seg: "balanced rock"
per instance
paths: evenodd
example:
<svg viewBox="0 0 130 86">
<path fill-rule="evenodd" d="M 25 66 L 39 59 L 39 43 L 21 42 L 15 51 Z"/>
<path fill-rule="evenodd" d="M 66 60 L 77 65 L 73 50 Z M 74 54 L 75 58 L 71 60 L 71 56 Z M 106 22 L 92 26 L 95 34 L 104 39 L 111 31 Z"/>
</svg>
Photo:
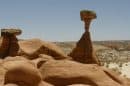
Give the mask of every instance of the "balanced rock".
<svg viewBox="0 0 130 86">
<path fill-rule="evenodd" d="M 89 29 L 91 21 L 96 18 L 96 13 L 92 11 L 88 10 L 83 10 L 80 12 L 81 20 L 84 21 L 85 27 L 85 31 L 80 40 L 77 42 L 76 46 L 69 55 L 70 56 L 76 61 L 83 63 L 92 64 L 99 64 L 100 66 L 100 64 L 95 54 L 94 55 L 94 51 L 93 48 L 90 34 Z"/>
<path fill-rule="evenodd" d="M 18 40 L 16 37 L 16 35 L 19 35 L 23 32 L 19 29 L 14 29 L 11 28 L 7 29 L 1 29 L 1 33 L 0 46 L 0 58 L 5 58 L 7 56 L 16 56 L 19 49 Z"/>
</svg>

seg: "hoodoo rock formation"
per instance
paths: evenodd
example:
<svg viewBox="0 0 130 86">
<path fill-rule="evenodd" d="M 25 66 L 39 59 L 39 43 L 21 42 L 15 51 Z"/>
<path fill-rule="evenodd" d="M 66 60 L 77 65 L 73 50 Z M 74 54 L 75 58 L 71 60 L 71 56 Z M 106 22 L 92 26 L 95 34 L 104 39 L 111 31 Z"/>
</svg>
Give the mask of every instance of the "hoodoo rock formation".
<svg viewBox="0 0 130 86">
<path fill-rule="evenodd" d="M 100 64 L 98 61 L 98 60 L 94 54 L 92 43 L 89 30 L 90 24 L 93 18 L 94 20 L 96 17 L 96 13 L 95 13 L 92 11 L 86 10 L 84 10 L 80 12 L 81 20 L 84 21 L 85 25 L 85 31 L 81 38 L 78 42 L 76 46 L 73 50 L 69 55 L 70 56 L 76 61 L 83 63 L 91 63 L 89 64 L 93 63 Z"/>
<path fill-rule="evenodd" d="M 68 55 L 64 54 L 60 48 L 54 44 L 49 42 L 43 41 L 39 39 L 22 40 L 18 40 L 15 35 L 20 35 L 22 30 L 18 29 L 2 29 L 1 31 L 0 46 L 0 86 L 130 86 L 130 82 L 126 78 L 122 77 L 118 74 L 111 70 L 98 65 L 99 63 L 97 59 L 93 54 L 93 49 L 89 30 L 89 26 L 92 19 L 96 18 L 96 14 L 94 12 L 90 11 L 81 11 L 80 16 L 81 14 L 81 18 L 85 23 L 85 32 L 77 44 L 76 48 Z"/>
<path fill-rule="evenodd" d="M 17 40 L 16 35 L 19 35 L 23 32 L 19 29 L 15 29 L 9 28 L 11 29 L 1 29 L 0 47 L 0 58 L 4 58 L 8 56 L 25 56 L 30 59 L 37 58 L 39 54 L 49 54 L 49 55 L 54 57 L 56 59 L 61 59 L 70 58 L 69 56 L 65 55 L 59 47 L 52 43 L 43 41 L 39 39 L 34 39 L 26 40 L 18 41 L 18 38 Z"/>
<path fill-rule="evenodd" d="M 0 42 L 1 40 L 0 49 L 0 58 L 5 58 L 7 56 L 16 56 L 19 49 L 18 40 L 16 37 L 16 35 L 19 35 L 23 32 L 19 29 L 1 29 L 1 38 Z"/>
</svg>

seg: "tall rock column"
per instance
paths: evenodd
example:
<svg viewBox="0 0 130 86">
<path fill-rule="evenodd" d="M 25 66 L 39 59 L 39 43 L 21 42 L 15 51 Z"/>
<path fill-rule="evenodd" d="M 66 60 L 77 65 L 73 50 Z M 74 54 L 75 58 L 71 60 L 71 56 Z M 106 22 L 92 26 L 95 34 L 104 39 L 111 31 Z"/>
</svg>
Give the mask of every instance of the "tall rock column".
<svg viewBox="0 0 130 86">
<path fill-rule="evenodd" d="M 84 10 L 80 12 L 81 20 L 84 21 L 85 27 L 85 31 L 81 38 L 77 43 L 76 46 L 69 55 L 70 56 L 76 61 L 83 63 L 87 63 L 90 64 L 94 63 L 99 64 L 98 60 L 94 54 L 93 49 L 91 38 L 89 30 L 90 24 L 93 18 L 94 20 L 96 17 L 96 13 L 94 13 L 93 11 L 85 10 Z"/>
<path fill-rule="evenodd" d="M 0 49 L 0 58 L 5 58 L 7 56 L 16 56 L 19 49 L 18 40 L 16 37 L 16 35 L 20 35 L 22 31 L 19 29 L 1 29 L 1 37 L 0 42 L 1 40 Z"/>
</svg>

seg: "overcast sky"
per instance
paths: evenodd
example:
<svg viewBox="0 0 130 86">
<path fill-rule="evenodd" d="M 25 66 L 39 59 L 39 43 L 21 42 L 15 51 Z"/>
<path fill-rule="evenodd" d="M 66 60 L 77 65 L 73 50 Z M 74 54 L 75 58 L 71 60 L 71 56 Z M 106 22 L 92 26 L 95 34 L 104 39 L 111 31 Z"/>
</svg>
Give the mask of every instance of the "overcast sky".
<svg viewBox="0 0 130 86">
<path fill-rule="evenodd" d="M 24 32 L 18 37 L 23 39 L 35 38 L 39 38 L 43 40 L 54 41 L 72 41 L 79 40 L 79 39 L 84 31 L 84 25 L 82 21 L 80 19 L 80 10 L 87 9 L 95 11 L 97 15 L 97 19 L 93 20 L 91 24 L 91 28 L 90 33 L 91 31 L 92 40 L 130 40 L 130 0 L 0 0 L 0 28 L 4 28 L 11 27 L 21 28 Z"/>
</svg>

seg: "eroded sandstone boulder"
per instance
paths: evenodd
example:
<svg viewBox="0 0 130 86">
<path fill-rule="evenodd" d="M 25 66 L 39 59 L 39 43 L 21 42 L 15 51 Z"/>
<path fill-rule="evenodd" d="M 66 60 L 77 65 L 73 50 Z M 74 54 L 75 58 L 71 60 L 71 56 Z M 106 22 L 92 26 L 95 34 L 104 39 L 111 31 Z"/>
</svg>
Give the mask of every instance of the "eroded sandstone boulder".
<svg viewBox="0 0 130 86">
<path fill-rule="evenodd" d="M 35 67 L 40 68 L 41 65 L 47 61 L 51 60 L 55 60 L 53 57 L 45 54 L 40 54 L 38 58 L 31 60 L 35 65 Z"/>
<path fill-rule="evenodd" d="M 22 55 L 26 56 L 30 59 L 32 59 L 36 58 L 41 54 L 46 54 L 51 56 L 55 59 L 64 59 L 69 57 L 67 56 L 63 53 L 61 49 L 54 44 L 49 42 L 42 41 L 38 39 L 29 39 L 31 40 L 21 41 L 19 43 L 20 49 L 18 55 Z"/>
<path fill-rule="evenodd" d="M 85 64 L 74 62 L 75 61 L 63 60 L 58 61 L 52 60 L 50 60 L 48 61 L 43 64 L 42 65 L 39 70 L 40 70 L 41 74 L 42 74 L 42 78 L 43 80 L 56 86 L 63 86 L 75 84 L 84 84 L 92 86 L 129 86 L 127 82 L 126 82 L 124 78 L 120 79 L 122 77 L 114 77 L 118 75 L 116 75 L 103 69 L 103 68 L 95 64 Z"/>
<path fill-rule="evenodd" d="M 16 57 L 11 57 L 13 58 L 9 57 L 11 58 L 7 57 L 9 58 L 5 59 L 2 65 L 6 71 L 4 77 L 4 84 L 14 83 L 19 85 L 20 86 L 38 86 L 38 85 L 42 80 L 41 81 L 41 76 L 38 70 L 34 65 L 33 63 L 28 60 L 24 60 L 26 59 L 21 57 L 20 59 Z"/>
<path fill-rule="evenodd" d="M 24 57 L 20 56 L 12 57 L 9 56 L 2 60 L 0 60 L 0 86 L 55 86 L 53 85 L 48 83 L 42 80 L 41 75 L 38 69 L 37 70 L 37 66 L 34 66 L 39 62 L 34 62 L 34 60 L 29 60 Z M 39 60 L 37 59 L 39 58 L 35 59 L 35 60 Z M 42 59 L 44 60 L 43 57 Z"/>
</svg>

